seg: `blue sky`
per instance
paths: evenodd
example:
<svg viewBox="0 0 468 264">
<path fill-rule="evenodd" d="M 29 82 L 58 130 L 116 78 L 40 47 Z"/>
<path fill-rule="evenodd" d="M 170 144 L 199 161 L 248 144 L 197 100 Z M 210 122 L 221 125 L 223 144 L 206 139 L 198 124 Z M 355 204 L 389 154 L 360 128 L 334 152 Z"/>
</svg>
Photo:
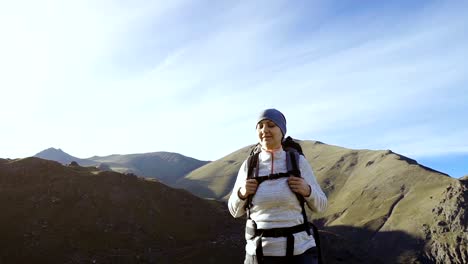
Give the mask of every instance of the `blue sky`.
<svg viewBox="0 0 468 264">
<path fill-rule="evenodd" d="M 172 151 L 203 160 L 215 160 L 256 141 L 255 126 L 256 115 L 263 109 L 273 107 L 283 111 L 288 121 L 288 134 L 295 138 L 313 140 L 354 149 L 389 149 L 414 159 L 425 165 L 457 177 L 468 174 L 468 79 L 466 59 L 468 55 L 468 5 L 462 1 L 357 1 L 56 1 L 20 1 L 0 2 L 0 77 L 2 125 L 0 133 L 0 158 L 17 158 L 30 156 L 46 148 L 55 147 L 80 158 L 101 155 Z"/>
</svg>

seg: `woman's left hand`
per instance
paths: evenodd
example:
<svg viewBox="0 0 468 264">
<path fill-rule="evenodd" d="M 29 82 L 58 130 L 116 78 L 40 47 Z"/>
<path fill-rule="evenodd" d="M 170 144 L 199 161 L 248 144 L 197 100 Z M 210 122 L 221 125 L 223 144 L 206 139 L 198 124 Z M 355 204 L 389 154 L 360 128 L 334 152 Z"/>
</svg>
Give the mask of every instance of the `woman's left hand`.
<svg viewBox="0 0 468 264">
<path fill-rule="evenodd" d="M 288 179 L 288 184 L 290 188 L 292 191 L 301 195 L 304 197 L 306 197 L 310 196 L 311 192 L 311 188 L 307 182 L 302 178 L 293 176 L 290 176 Z"/>
</svg>

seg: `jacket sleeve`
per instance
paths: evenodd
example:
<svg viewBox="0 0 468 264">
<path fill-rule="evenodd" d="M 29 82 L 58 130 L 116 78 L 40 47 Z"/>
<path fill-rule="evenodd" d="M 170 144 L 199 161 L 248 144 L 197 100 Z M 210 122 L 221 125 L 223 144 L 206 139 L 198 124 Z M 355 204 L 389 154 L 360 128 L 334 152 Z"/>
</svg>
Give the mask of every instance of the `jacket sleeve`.
<svg viewBox="0 0 468 264">
<path fill-rule="evenodd" d="M 244 161 L 239 170 L 235 184 L 228 201 L 228 207 L 231 214 L 234 218 L 240 217 L 246 213 L 245 209 L 244 207 L 247 200 L 247 199 L 243 200 L 239 198 L 238 193 L 239 190 L 245 182 L 247 178 L 247 174 L 246 161 Z"/>
<path fill-rule="evenodd" d="M 301 155 L 299 165 L 300 163 L 300 168 L 302 176 L 306 182 L 310 185 L 311 189 L 311 193 L 309 197 L 305 197 L 306 202 L 309 208 L 313 211 L 318 212 L 322 212 L 326 210 L 327 204 L 327 198 L 318 183 L 311 167 L 311 166 L 304 156 Z"/>
</svg>

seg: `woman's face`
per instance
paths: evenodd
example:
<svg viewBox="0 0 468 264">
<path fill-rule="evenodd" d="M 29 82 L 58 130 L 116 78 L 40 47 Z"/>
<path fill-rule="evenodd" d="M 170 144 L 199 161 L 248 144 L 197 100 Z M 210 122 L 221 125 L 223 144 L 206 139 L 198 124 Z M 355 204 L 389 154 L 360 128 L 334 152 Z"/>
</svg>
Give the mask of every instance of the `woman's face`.
<svg viewBox="0 0 468 264">
<path fill-rule="evenodd" d="M 278 149 L 281 145 L 282 138 L 282 134 L 281 130 L 273 121 L 267 119 L 260 121 L 257 125 L 257 132 L 260 144 L 261 144 L 263 148 L 267 150 L 271 150 Z"/>
</svg>

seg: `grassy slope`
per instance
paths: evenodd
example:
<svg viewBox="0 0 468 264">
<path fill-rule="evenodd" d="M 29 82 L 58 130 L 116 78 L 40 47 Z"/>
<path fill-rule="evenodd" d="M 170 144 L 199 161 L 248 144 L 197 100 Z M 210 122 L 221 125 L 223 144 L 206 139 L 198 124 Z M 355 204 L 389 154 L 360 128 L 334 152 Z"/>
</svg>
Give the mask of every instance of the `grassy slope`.
<svg viewBox="0 0 468 264">
<path fill-rule="evenodd" d="M 207 164 L 191 172 L 186 176 L 178 181 L 176 185 L 178 187 L 186 189 L 202 197 L 218 199 L 222 198 L 230 192 L 234 184 L 239 169 L 243 162 L 249 154 L 250 147 L 245 147 L 245 148 L 230 154 L 216 161 Z"/>
<path fill-rule="evenodd" d="M 363 232 L 354 242 L 360 243 L 367 248 L 372 248 L 383 255 L 391 253 L 410 256 L 406 261 L 414 261 L 422 252 L 409 252 L 411 248 L 415 251 L 421 251 L 426 238 L 426 226 L 437 226 L 438 218 L 433 211 L 443 198 L 443 193 L 450 185 L 457 184 L 458 180 L 418 165 L 416 162 L 389 151 L 376 151 L 362 150 L 358 151 L 309 142 L 303 142 L 308 158 L 315 168 L 318 179 L 326 192 L 329 199 L 329 206 L 325 214 L 321 215 L 328 229 L 333 230 L 340 230 L 340 226 L 351 226 L 361 228 L 370 232 Z M 388 248 L 377 246 L 387 244 Z M 451 230 L 458 234 L 461 230 Z M 352 233 L 344 234 L 352 238 Z"/>
</svg>

